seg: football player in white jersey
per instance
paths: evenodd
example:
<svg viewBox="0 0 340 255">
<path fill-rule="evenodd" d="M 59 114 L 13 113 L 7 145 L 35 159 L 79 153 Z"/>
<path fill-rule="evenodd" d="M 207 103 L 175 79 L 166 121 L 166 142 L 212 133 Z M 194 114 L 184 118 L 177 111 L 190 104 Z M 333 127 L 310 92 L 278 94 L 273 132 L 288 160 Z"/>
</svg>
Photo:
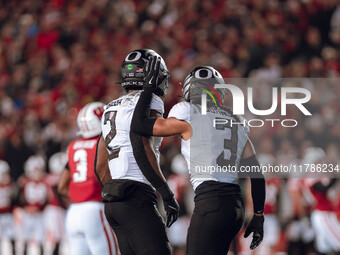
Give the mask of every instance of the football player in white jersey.
<svg viewBox="0 0 340 255">
<path fill-rule="evenodd" d="M 48 162 L 48 165 L 50 173 L 46 175 L 45 180 L 49 187 L 49 194 L 48 203 L 44 211 L 45 235 L 46 242 L 48 242 L 53 248 L 53 255 L 59 255 L 60 245 L 65 235 L 65 228 L 64 224 L 65 220 L 65 209 L 63 208 L 64 204 L 62 199 L 57 190 L 58 183 L 61 177 L 61 173 L 64 169 L 67 162 L 67 156 L 65 152 L 57 152 L 51 156 Z"/>
<path fill-rule="evenodd" d="M 157 77 L 151 74 L 158 72 L 159 60 L 152 59 L 147 66 L 146 84 L 135 110 L 131 125 L 132 132 L 146 136 L 166 136 L 178 134 L 182 139 L 182 146 L 181 151 L 187 161 L 191 178 L 191 182 L 195 190 L 195 207 L 188 232 L 187 243 L 187 254 L 192 255 L 225 255 L 228 251 L 231 242 L 242 226 L 244 217 L 244 210 L 241 192 L 238 182 L 238 173 L 231 171 L 223 174 L 212 171 L 197 171 L 197 166 L 234 166 L 237 170 L 241 166 L 245 167 L 256 166 L 259 171 L 251 177 L 254 215 L 245 232 L 245 238 L 253 231 L 253 237 L 250 248 L 254 249 L 260 244 L 263 238 L 263 226 L 264 218 L 263 213 L 265 198 L 265 182 L 252 144 L 248 137 L 249 131 L 248 126 L 236 125 L 213 125 L 214 120 L 218 118 L 240 122 L 241 117 L 233 115 L 231 110 L 223 107 L 218 107 L 211 104 L 207 106 L 207 115 L 200 115 L 201 92 L 199 88 L 204 84 L 212 87 L 216 84 L 224 84 L 222 77 L 214 68 L 207 66 L 197 67 L 188 75 L 184 83 L 183 90 L 185 101 L 177 104 L 172 108 L 167 119 L 155 118 L 148 117 L 149 106 L 151 100 L 152 90 L 157 88 Z M 225 95 L 225 91 L 218 89 L 221 98 Z"/>
<path fill-rule="evenodd" d="M 24 209 L 22 231 L 23 231 L 24 245 L 24 255 L 28 254 L 28 248 L 30 241 L 35 240 L 39 244 L 40 254 L 44 254 L 44 242 L 45 230 L 43 212 L 47 204 L 48 200 L 49 185 L 45 182 L 45 161 L 43 157 L 39 155 L 33 155 L 27 159 L 24 166 L 25 176 L 19 180 L 19 185 L 21 189 L 20 194 L 20 201 Z"/>
<path fill-rule="evenodd" d="M 1 253 L 2 245 L 2 241 L 6 239 L 6 238 L 10 240 L 12 248 L 12 253 L 10 254 L 15 254 L 15 240 L 14 221 L 12 213 L 13 200 L 15 191 L 13 183 L 10 176 L 10 167 L 6 161 L 0 160 L 0 255 Z"/>
<path fill-rule="evenodd" d="M 122 72 L 122 85 L 125 89 L 127 94 L 111 102 L 106 106 L 102 119 L 102 138 L 98 139 L 96 163 L 96 170 L 97 176 L 103 186 L 102 197 L 105 204 L 105 215 L 116 234 L 122 255 L 138 254 L 159 255 L 166 255 L 171 253 L 164 222 L 156 207 L 157 203 L 155 189 L 159 192 L 162 197 L 167 215 L 167 224 L 168 228 L 178 218 L 178 205 L 160 170 L 159 163 L 159 153 L 158 149 L 161 143 L 161 138 L 145 138 L 138 135 L 130 134 L 130 126 L 133 113 L 143 88 L 144 66 L 150 56 L 160 57 L 154 50 L 142 49 L 133 51 L 127 55 L 121 66 Z M 161 116 L 164 112 L 164 105 L 162 98 L 167 92 L 169 74 L 163 59 L 157 76 L 160 80 L 160 84 L 152 97 L 150 105 L 151 113 L 155 116 Z M 107 163 L 109 167 L 109 175 L 106 171 Z"/>
</svg>

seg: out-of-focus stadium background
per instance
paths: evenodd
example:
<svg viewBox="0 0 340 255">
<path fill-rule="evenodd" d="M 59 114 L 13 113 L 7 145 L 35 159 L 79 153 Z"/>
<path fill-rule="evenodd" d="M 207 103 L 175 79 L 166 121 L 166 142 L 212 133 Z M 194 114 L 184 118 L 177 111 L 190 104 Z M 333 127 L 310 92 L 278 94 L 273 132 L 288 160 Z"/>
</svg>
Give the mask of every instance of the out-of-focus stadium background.
<svg viewBox="0 0 340 255">
<path fill-rule="evenodd" d="M 30 155 L 41 154 L 47 161 L 54 153 L 66 150 L 68 143 L 77 136 L 76 117 L 79 109 L 90 101 L 109 102 L 124 93 L 120 85 L 120 64 L 129 51 L 139 48 L 152 48 L 163 57 L 171 74 L 169 90 L 165 100 L 166 117 L 171 107 L 180 100 L 181 92 L 180 83 L 191 69 L 198 65 L 212 65 L 226 78 L 298 78 L 303 77 L 340 78 L 340 4 L 335 0 L 290 0 L 196 1 L 174 0 L 134 1 L 84 0 L 2 0 L 0 4 L 0 158 L 8 162 L 11 169 L 11 177 L 15 182 L 23 173 L 23 165 Z M 328 162 L 339 163 L 340 149 L 340 88 L 334 87 L 331 91 L 326 87 L 313 86 L 313 95 L 318 94 L 310 105 L 314 109 L 313 116 L 317 116 L 318 121 L 306 122 L 292 133 L 280 128 L 261 129 L 251 130 L 251 137 L 258 154 L 273 164 L 282 164 L 301 161 L 308 146 L 322 147 L 326 152 Z M 284 253 L 295 254 L 307 254 L 298 249 L 305 246 L 313 253 L 313 233 L 308 237 L 302 237 L 308 228 L 308 210 L 295 207 L 303 201 L 294 201 L 296 184 L 284 177 L 276 187 L 277 191 L 273 204 L 277 209 L 272 212 L 279 218 L 277 245 L 276 250 Z M 183 160 L 180 156 L 180 141 L 178 137 L 170 137 L 163 140 L 161 151 L 162 155 L 161 166 L 182 205 L 180 222 L 171 229 L 170 239 L 178 255 L 184 250 L 186 230 L 192 208 L 192 191 L 186 174 L 172 174 L 183 171 Z M 237 249 L 245 254 L 251 254 L 245 247 L 243 238 L 239 238 Z M 305 226 L 293 223 L 306 221 Z M 257 254 L 271 254 L 266 251 Z M 264 95 L 259 91 L 258 96 Z"/>
</svg>

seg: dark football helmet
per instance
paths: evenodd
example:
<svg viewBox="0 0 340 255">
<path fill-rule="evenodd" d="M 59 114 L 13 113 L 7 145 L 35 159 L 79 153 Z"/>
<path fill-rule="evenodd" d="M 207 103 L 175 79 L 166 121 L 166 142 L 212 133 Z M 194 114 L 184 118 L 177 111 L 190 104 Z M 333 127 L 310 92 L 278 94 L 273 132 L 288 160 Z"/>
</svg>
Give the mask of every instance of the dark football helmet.
<svg viewBox="0 0 340 255">
<path fill-rule="evenodd" d="M 158 56 L 161 60 L 161 64 L 160 68 L 159 77 L 160 84 L 157 89 L 154 93 L 160 96 L 166 95 L 168 88 L 168 79 L 170 74 L 162 57 L 158 53 L 153 50 L 149 49 L 139 49 L 133 51 L 128 54 L 122 63 L 121 68 L 121 72 L 122 82 L 121 84 L 126 91 L 131 89 L 135 90 L 139 90 L 143 89 L 143 85 L 144 69 L 146 61 L 152 56 Z"/>
<path fill-rule="evenodd" d="M 217 70 L 210 66 L 199 66 L 194 68 L 184 80 L 184 84 L 182 88 L 183 94 L 185 101 L 188 101 L 200 98 L 202 94 L 202 90 L 209 90 L 217 93 L 222 102 L 224 97 L 226 93 L 226 89 L 217 88 L 219 89 L 214 89 L 214 84 L 224 84 L 224 81 L 221 75 Z M 209 96 L 208 99 L 209 101 Z"/>
</svg>

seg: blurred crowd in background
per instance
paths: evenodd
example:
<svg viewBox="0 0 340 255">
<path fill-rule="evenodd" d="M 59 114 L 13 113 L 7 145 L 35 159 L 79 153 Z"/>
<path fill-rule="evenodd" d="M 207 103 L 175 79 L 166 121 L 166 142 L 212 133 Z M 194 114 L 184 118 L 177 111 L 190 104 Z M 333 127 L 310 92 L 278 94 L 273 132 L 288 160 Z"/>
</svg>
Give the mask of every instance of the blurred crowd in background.
<svg viewBox="0 0 340 255">
<path fill-rule="evenodd" d="M 152 48 L 163 57 L 171 73 L 169 90 L 165 100 L 165 117 L 174 104 L 181 100 L 181 83 L 189 72 L 197 65 L 212 65 L 226 78 L 340 78 L 340 6 L 336 0 L 290 0 L 286 1 L 244 0 L 240 1 L 226 0 L 204 1 L 176 0 L 136 1 L 82 0 L 1 0 L 0 6 L 0 159 L 7 161 L 11 169 L 11 177 L 15 182 L 24 172 L 24 164 L 30 155 L 41 154 L 47 162 L 54 153 L 65 151 L 69 142 L 77 136 L 76 117 L 80 108 L 89 102 L 96 101 L 107 103 L 124 93 L 120 85 L 120 65 L 124 58 L 131 50 L 139 48 Z M 278 127 L 251 128 L 251 137 L 258 154 L 273 164 L 283 164 L 302 161 L 306 147 L 315 146 L 326 150 L 327 162 L 339 163 L 340 153 L 340 86 L 316 83 L 307 85 L 312 92 L 312 98 L 308 105 L 314 117 L 308 119 L 291 111 L 289 116 L 299 121 L 298 127 L 291 129 Z M 192 192 L 187 175 L 183 174 L 184 164 L 179 155 L 181 142 L 177 136 L 163 139 L 161 165 L 164 172 L 177 192 L 177 197 L 182 206 L 180 222 L 170 239 L 175 246 L 180 247 L 185 245 L 185 232 L 192 208 Z M 281 251 L 287 251 L 289 239 L 285 233 L 291 220 L 307 216 L 297 215 L 289 195 L 289 181 L 286 176 L 277 187 L 277 203 L 280 228 Z M 257 106 L 261 107 L 262 99 L 271 97 L 270 87 L 260 84 L 255 91 Z"/>
</svg>

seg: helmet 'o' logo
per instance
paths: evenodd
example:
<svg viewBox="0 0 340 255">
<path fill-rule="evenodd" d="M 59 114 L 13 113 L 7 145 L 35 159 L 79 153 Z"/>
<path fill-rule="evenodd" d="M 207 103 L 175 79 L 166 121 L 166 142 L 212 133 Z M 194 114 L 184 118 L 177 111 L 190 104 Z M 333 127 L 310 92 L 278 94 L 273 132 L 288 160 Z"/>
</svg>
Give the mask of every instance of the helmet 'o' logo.
<svg viewBox="0 0 340 255">
<path fill-rule="evenodd" d="M 195 77 L 199 79 L 207 79 L 212 78 L 212 71 L 208 69 L 200 69 L 195 72 Z"/>
<path fill-rule="evenodd" d="M 141 57 L 143 55 L 139 52 L 135 51 L 130 53 L 126 56 L 125 61 L 130 62 L 138 61 Z"/>
</svg>

